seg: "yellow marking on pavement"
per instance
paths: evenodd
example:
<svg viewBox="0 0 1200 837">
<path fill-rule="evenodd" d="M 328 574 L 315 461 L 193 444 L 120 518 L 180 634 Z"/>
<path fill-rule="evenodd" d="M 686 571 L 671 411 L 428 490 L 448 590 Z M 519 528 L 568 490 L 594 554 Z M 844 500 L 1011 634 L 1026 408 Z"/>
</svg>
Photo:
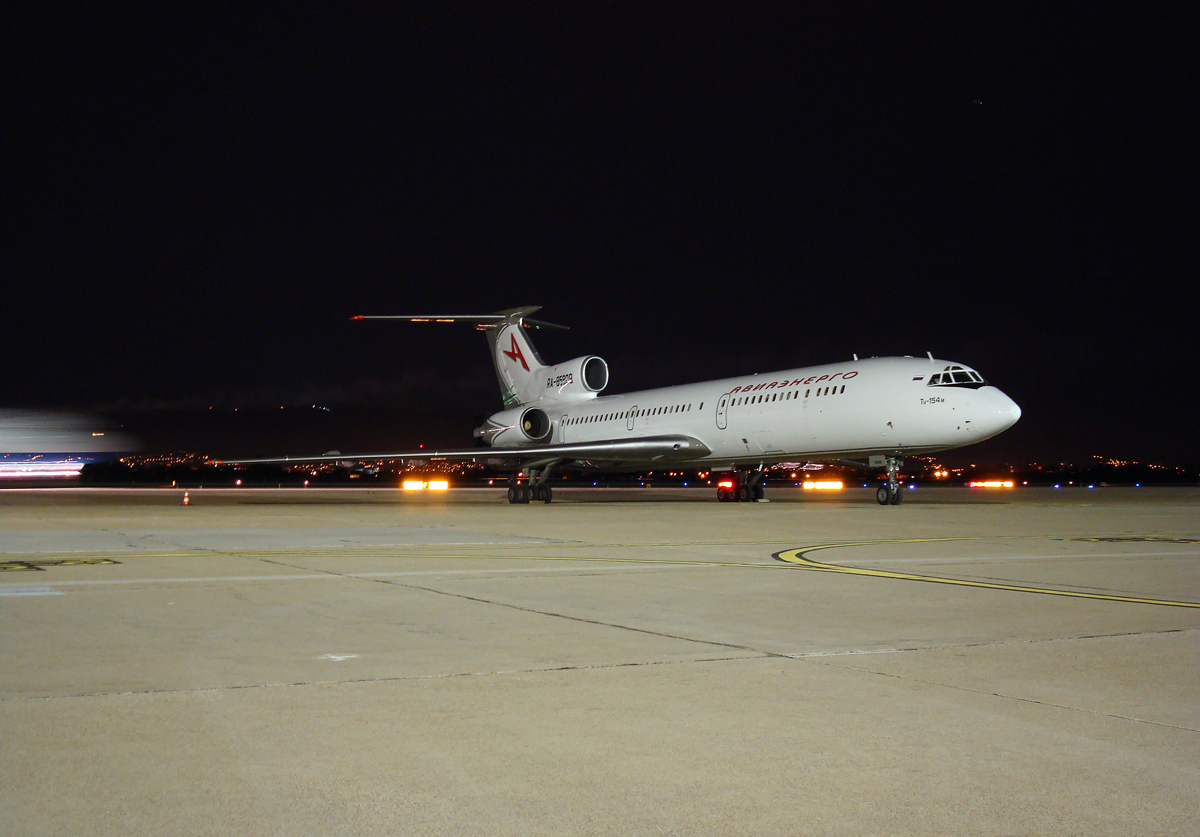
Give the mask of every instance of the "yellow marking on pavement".
<svg viewBox="0 0 1200 837">
<path fill-rule="evenodd" d="M 1117 536 L 1107 537 L 1082 537 L 1068 538 L 1064 540 L 1076 541 L 1106 543 L 1149 542 L 1179 544 L 1195 544 L 1200 543 L 1200 538 L 1155 536 Z"/>
<path fill-rule="evenodd" d="M 1097 600 L 1191 608 L 1200 608 L 1200 603 L 1175 600 L 1168 600 L 1094 593 L 943 577 L 837 565 L 820 562 L 807 558 L 807 554 L 821 550 L 843 547 L 989 540 L 1000 539 L 977 537 L 946 537 L 940 538 L 893 539 L 823 544 L 786 550 L 775 554 L 775 558 L 779 561 L 813 570 L 861 576 L 944 584 L 957 586 L 1031 593 Z M 1021 536 L 1003 536 L 1009 538 Z"/>
</svg>

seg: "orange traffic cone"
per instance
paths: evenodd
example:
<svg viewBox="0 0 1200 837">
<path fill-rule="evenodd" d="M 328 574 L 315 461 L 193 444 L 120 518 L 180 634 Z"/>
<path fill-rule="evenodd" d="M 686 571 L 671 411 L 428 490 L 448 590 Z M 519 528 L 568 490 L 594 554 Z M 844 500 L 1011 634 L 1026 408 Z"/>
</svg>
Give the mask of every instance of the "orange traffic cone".
<svg viewBox="0 0 1200 837">
<path fill-rule="evenodd" d="M 182 505 L 186 506 L 190 504 L 190 500 L 188 490 L 187 492 L 186 488 L 183 496 Z"/>
</svg>

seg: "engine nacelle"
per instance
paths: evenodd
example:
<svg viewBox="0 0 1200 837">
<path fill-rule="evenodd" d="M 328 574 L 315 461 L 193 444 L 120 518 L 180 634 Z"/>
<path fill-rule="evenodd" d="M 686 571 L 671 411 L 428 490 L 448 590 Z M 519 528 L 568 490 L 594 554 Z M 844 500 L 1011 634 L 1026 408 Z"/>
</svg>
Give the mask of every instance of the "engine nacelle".
<svg viewBox="0 0 1200 837">
<path fill-rule="evenodd" d="M 524 407 L 507 410 L 490 416 L 483 425 L 474 431 L 475 437 L 494 447 L 516 447 L 531 444 L 550 442 L 554 423 L 545 411 L 537 407 Z"/>
<path fill-rule="evenodd" d="M 595 356 L 583 356 L 543 369 L 542 374 L 544 381 L 543 396 L 560 400 L 569 400 L 592 397 L 607 386 L 609 379 L 608 365 L 604 360 Z"/>
<path fill-rule="evenodd" d="M 543 442 L 548 440 L 552 431 L 552 424 L 550 418 L 544 410 L 536 407 L 531 407 L 524 410 L 520 419 L 519 428 L 529 441 L 536 442 Z"/>
</svg>

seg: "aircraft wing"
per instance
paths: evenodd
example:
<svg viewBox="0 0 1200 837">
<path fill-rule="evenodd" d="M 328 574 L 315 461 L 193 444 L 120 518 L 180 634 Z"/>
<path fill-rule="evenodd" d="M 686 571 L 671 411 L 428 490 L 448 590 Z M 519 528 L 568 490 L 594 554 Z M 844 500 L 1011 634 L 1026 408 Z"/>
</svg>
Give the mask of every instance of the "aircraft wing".
<svg viewBox="0 0 1200 837">
<path fill-rule="evenodd" d="M 428 450 L 358 454 L 330 453 L 312 456 L 222 460 L 222 464 L 248 465 L 253 464 L 300 464 L 326 462 L 350 462 L 366 460 L 392 459 L 436 461 L 477 461 L 500 460 L 516 463 L 539 461 L 586 461 L 596 463 L 654 463 L 662 461 L 687 461 L 700 459 L 711 454 L 710 449 L 696 438 L 684 435 L 666 435 L 629 439 L 505 448 L 474 448 L 463 450 Z"/>
</svg>

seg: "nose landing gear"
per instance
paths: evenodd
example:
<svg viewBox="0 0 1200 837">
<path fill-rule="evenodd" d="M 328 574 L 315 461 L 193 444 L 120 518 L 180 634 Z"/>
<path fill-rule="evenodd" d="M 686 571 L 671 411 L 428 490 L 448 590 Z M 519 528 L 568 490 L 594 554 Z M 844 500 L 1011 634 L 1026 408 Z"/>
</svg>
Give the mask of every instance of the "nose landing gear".
<svg viewBox="0 0 1200 837">
<path fill-rule="evenodd" d="M 902 464 L 902 459 L 898 457 L 889 457 L 886 462 L 887 466 L 887 484 L 879 487 L 876 493 L 877 500 L 880 505 L 899 505 L 902 501 L 903 494 L 898 477 L 899 470 Z"/>
</svg>

